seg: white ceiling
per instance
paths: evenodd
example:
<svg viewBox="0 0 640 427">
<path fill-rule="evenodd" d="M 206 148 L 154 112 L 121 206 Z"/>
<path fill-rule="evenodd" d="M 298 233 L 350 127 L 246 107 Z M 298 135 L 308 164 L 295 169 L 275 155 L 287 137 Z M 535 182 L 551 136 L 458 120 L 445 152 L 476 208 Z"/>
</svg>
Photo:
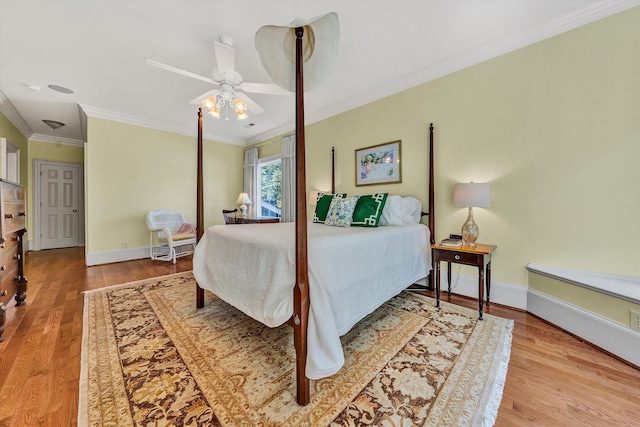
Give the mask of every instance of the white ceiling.
<svg viewBox="0 0 640 427">
<path fill-rule="evenodd" d="M 0 0 L 0 109 L 25 136 L 41 140 L 73 143 L 84 140 L 78 105 L 89 115 L 195 136 L 198 107 L 188 102 L 214 87 L 210 84 L 145 65 L 145 60 L 151 59 L 208 77 L 215 66 L 213 43 L 223 34 L 234 38 L 235 67 L 247 82 L 270 83 L 254 48 L 254 35 L 263 24 L 286 25 L 295 18 L 307 19 L 334 10 L 340 18 L 340 47 L 335 68 L 327 82 L 305 95 L 306 120 L 308 124 L 582 25 L 638 5 L 639 1 L 553 0 L 438 0 L 424 1 L 394 0 L 289 1 L 245 0 L 222 1 L 78 0 Z M 292 130 L 294 126 L 294 96 L 249 94 L 266 111 L 242 121 L 216 119 L 205 115 L 204 132 L 207 138 L 242 145 L 259 141 Z M 54 131 L 43 123 L 43 118 L 63 122 L 67 125 Z M 49 90 L 48 85 L 58 85 L 74 90 L 72 95 Z M 39 93 L 29 89 L 28 85 L 41 86 Z"/>
</svg>

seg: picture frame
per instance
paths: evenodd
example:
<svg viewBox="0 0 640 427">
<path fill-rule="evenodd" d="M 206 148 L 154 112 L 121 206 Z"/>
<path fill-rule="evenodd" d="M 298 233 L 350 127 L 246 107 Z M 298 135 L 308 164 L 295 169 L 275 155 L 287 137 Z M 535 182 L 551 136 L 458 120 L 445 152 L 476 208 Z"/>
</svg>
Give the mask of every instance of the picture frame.
<svg viewBox="0 0 640 427">
<path fill-rule="evenodd" d="M 361 186 L 385 184 L 398 183 L 402 183 L 401 164 L 401 140 L 398 140 L 355 150 L 355 170 L 356 186 Z"/>
</svg>

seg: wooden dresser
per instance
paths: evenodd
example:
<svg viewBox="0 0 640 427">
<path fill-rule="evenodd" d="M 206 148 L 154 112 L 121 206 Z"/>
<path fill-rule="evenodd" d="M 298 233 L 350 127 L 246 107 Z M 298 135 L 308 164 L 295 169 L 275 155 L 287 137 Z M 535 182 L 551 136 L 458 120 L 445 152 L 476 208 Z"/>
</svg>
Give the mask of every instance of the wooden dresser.
<svg viewBox="0 0 640 427">
<path fill-rule="evenodd" d="M 24 275 L 24 251 L 23 240 L 25 232 L 26 218 L 25 188 L 21 186 L 4 180 L 0 180 L 0 341 L 3 341 L 3 336 L 7 306 L 15 294 L 15 305 L 20 306 L 25 304 L 28 279 Z"/>
</svg>

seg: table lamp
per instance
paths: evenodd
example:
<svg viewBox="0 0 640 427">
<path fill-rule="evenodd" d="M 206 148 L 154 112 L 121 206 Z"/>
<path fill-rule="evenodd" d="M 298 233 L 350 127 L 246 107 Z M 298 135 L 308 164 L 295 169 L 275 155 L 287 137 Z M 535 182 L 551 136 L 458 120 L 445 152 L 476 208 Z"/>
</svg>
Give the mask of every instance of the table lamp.
<svg viewBox="0 0 640 427">
<path fill-rule="evenodd" d="M 252 203 L 249 198 L 247 193 L 242 192 L 244 193 L 240 193 L 236 203 L 240 205 L 241 216 L 246 218 L 247 207 L 246 205 Z"/>
<path fill-rule="evenodd" d="M 312 206 L 316 206 L 317 204 L 317 200 L 319 192 L 318 190 L 311 190 L 309 194 L 309 197 L 308 204 Z"/>
<path fill-rule="evenodd" d="M 468 217 L 462 228 L 462 233 L 463 245 L 472 246 L 476 246 L 476 241 L 479 235 L 479 229 L 473 218 L 473 207 L 490 207 L 490 188 L 488 183 L 472 183 L 466 183 L 456 184 L 454 188 L 454 205 L 459 206 L 468 207 Z"/>
</svg>

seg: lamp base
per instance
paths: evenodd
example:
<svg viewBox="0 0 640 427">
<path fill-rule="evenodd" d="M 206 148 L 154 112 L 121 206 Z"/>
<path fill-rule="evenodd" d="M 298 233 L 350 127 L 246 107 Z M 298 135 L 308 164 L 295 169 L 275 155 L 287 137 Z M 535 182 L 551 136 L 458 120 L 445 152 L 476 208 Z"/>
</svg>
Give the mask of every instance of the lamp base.
<svg viewBox="0 0 640 427">
<path fill-rule="evenodd" d="M 240 208 L 241 214 L 240 212 L 241 217 L 246 217 L 247 207 L 246 205 L 242 204 L 240 207 Z"/>
<path fill-rule="evenodd" d="M 473 212 L 471 207 L 469 207 L 468 217 L 465 223 L 463 224 L 461 232 L 462 235 L 463 245 L 473 247 L 477 246 L 476 242 L 478 238 L 479 234 L 479 230 L 477 225 L 474 220 L 473 216 Z"/>
</svg>

